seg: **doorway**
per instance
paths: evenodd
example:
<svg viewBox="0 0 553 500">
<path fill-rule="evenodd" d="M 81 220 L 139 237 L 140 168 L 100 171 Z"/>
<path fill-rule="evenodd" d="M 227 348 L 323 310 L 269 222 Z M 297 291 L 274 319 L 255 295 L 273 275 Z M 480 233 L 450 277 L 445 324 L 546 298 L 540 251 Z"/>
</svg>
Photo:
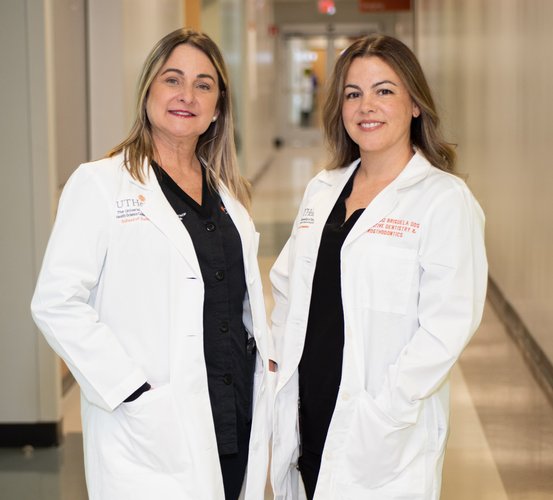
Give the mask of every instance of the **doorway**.
<svg viewBox="0 0 553 500">
<path fill-rule="evenodd" d="M 278 105 L 279 109 L 279 136 L 286 144 L 310 144 L 321 141 L 321 119 L 325 96 L 325 88 L 330 77 L 336 60 L 342 51 L 360 36 L 379 30 L 379 25 L 375 23 L 361 26 L 352 25 L 342 26 L 339 30 L 332 25 L 311 25 L 283 27 L 280 43 L 279 57 L 282 70 L 279 74 L 280 97 Z"/>
</svg>

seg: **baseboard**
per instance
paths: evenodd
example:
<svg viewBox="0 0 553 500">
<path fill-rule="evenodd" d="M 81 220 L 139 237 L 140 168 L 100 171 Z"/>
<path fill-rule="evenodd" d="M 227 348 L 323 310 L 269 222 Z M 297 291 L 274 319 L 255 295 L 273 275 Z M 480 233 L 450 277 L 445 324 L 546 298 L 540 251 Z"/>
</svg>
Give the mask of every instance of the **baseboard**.
<svg viewBox="0 0 553 500">
<path fill-rule="evenodd" d="M 61 422 L 22 423 L 0 423 L 0 447 L 4 448 L 9 447 L 22 447 L 26 446 L 41 447 L 47 447 L 58 446 L 62 440 L 62 427 Z"/>
<path fill-rule="evenodd" d="M 551 403 L 553 404 L 553 365 L 536 341 L 516 311 L 508 301 L 490 276 L 488 286 L 488 299 L 509 333 L 521 351 L 534 377 L 542 388 Z"/>
</svg>

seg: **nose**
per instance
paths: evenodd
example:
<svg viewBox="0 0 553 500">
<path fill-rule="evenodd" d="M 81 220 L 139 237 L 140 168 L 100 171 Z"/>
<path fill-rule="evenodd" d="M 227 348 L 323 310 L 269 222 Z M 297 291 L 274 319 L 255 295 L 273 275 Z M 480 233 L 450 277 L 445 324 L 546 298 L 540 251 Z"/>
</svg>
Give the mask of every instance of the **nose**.
<svg viewBox="0 0 553 500">
<path fill-rule="evenodd" d="M 361 112 L 363 113 L 367 113 L 374 112 L 375 110 L 375 101 L 372 95 L 370 94 L 364 94 L 361 100 Z"/>
<path fill-rule="evenodd" d="M 184 103 L 192 103 L 194 100 L 194 94 L 193 87 L 190 85 L 183 85 L 180 90 L 178 97 L 178 100 Z"/>
</svg>

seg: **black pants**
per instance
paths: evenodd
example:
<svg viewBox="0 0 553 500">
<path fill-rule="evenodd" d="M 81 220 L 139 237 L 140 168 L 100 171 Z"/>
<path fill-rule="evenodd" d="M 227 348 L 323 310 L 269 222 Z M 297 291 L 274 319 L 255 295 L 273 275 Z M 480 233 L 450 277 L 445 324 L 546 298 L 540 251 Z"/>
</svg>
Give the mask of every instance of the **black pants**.
<svg viewBox="0 0 553 500">
<path fill-rule="evenodd" d="M 312 500 L 314 496 L 316 486 L 318 478 L 322 457 L 318 454 L 310 452 L 304 449 L 299 459 L 298 464 L 300 472 L 305 489 L 306 495 L 308 500 Z"/>
<path fill-rule="evenodd" d="M 250 434 L 251 427 L 249 425 L 246 429 L 238 427 L 238 454 L 219 455 L 225 494 L 225 500 L 238 500 L 244 480 L 248 458 Z"/>
</svg>

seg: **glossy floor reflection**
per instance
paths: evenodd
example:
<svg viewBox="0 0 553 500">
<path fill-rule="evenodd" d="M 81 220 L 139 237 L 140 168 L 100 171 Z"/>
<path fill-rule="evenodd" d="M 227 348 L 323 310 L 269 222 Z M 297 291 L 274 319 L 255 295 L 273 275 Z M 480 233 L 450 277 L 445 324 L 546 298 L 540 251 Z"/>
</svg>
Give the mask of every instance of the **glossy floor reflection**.
<svg viewBox="0 0 553 500">
<path fill-rule="evenodd" d="M 461 361 L 452 374 L 452 398 L 451 431 L 445 463 L 442 500 L 538 500 L 553 499 L 553 408 L 533 379 L 521 355 L 492 309 L 487 307 L 481 328 L 464 353 Z M 64 445 L 57 449 L 0 449 L 0 500 L 86 500 L 79 415 L 79 391 L 74 386 L 64 398 Z M 287 238 L 306 183 L 325 163 L 324 149 L 319 143 L 308 147 L 286 147 L 279 150 L 267 171 L 255 184 L 253 206 L 254 218 L 261 235 L 260 260 L 268 309 L 272 307 L 268 277 L 268 271 Z"/>
</svg>

